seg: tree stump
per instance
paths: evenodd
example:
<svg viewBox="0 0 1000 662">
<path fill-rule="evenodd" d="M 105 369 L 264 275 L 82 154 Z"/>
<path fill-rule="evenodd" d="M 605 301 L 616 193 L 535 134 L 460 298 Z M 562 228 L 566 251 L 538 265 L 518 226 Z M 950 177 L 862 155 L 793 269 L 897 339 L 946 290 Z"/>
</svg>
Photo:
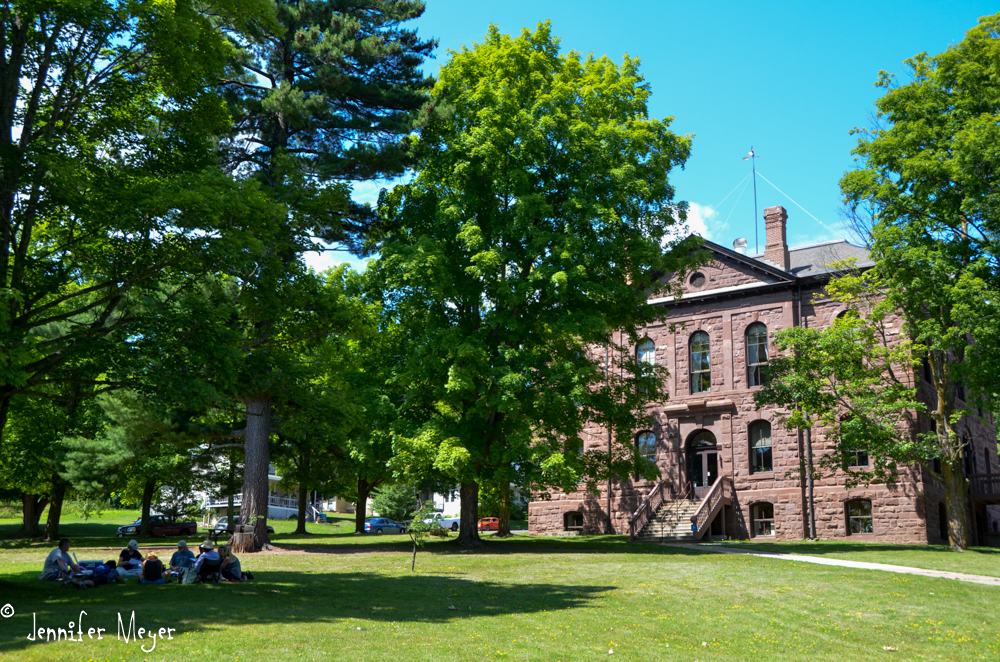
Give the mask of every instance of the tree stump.
<svg viewBox="0 0 1000 662">
<path fill-rule="evenodd" d="M 250 553 L 254 552 L 254 536 L 252 530 L 248 532 L 234 532 L 228 544 L 229 544 L 233 553 Z"/>
</svg>

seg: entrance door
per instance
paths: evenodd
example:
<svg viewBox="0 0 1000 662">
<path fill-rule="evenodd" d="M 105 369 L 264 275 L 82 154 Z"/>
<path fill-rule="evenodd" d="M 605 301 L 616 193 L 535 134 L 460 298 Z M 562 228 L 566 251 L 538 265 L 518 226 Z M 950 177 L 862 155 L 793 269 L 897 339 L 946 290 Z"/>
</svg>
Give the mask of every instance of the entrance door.
<svg viewBox="0 0 1000 662">
<path fill-rule="evenodd" d="M 701 430 L 692 437 L 689 444 L 689 456 L 690 478 L 694 491 L 695 498 L 702 500 L 718 477 L 721 469 L 721 463 L 714 436 L 707 430 Z"/>
<path fill-rule="evenodd" d="M 693 455 L 693 459 L 692 484 L 695 489 L 695 493 L 698 498 L 703 498 L 718 477 L 719 473 L 719 455 L 716 449 L 699 451 Z"/>
</svg>

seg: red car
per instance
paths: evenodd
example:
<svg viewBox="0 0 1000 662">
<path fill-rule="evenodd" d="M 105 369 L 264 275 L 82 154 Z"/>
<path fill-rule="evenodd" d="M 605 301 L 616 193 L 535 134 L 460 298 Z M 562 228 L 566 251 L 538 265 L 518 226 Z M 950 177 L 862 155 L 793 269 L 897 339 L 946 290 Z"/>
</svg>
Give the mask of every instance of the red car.
<svg viewBox="0 0 1000 662">
<path fill-rule="evenodd" d="M 487 518 L 483 518 L 478 521 L 477 527 L 479 531 L 499 531 L 499 518 L 495 517 L 489 517 Z"/>
</svg>

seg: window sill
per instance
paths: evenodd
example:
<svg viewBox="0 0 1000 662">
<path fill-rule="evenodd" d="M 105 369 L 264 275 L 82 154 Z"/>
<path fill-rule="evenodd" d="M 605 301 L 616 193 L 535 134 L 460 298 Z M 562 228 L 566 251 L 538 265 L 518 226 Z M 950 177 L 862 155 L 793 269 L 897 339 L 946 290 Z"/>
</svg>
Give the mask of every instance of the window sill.
<svg viewBox="0 0 1000 662">
<path fill-rule="evenodd" d="M 769 472 L 759 472 L 751 473 L 746 476 L 747 479 L 752 481 L 757 480 L 772 479 L 776 476 L 773 471 Z"/>
</svg>

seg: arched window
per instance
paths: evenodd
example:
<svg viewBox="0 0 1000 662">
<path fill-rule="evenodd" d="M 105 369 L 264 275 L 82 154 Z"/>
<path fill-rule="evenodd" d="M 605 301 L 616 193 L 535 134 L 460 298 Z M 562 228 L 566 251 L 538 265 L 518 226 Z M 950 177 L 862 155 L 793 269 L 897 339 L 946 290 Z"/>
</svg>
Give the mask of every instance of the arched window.
<svg viewBox="0 0 1000 662">
<path fill-rule="evenodd" d="M 872 505 L 870 500 L 854 500 L 846 503 L 846 509 L 848 530 L 847 528 L 848 535 L 869 534 L 873 533 L 873 526 Z"/>
<path fill-rule="evenodd" d="M 655 345 L 653 341 L 649 339 L 645 339 L 637 346 L 637 361 L 643 365 L 655 365 Z"/>
<path fill-rule="evenodd" d="M 774 513 L 773 504 L 769 503 L 757 503 L 752 506 L 751 511 L 751 529 L 753 537 L 770 536 L 774 536 Z"/>
<path fill-rule="evenodd" d="M 691 393 L 710 392 L 711 386 L 709 336 L 704 331 L 699 331 L 691 335 L 690 346 L 690 363 Z"/>
<path fill-rule="evenodd" d="M 767 329 L 764 324 L 757 322 L 749 326 L 746 334 L 747 356 L 747 379 L 749 387 L 762 386 L 764 381 L 766 365 L 768 361 L 767 334 Z"/>
<path fill-rule="evenodd" d="M 654 433 L 646 431 L 637 435 L 636 440 L 636 444 L 639 455 L 648 460 L 655 460 L 656 454 L 656 439 Z"/>
<path fill-rule="evenodd" d="M 751 459 L 751 469 L 753 473 L 769 472 L 773 471 L 771 429 L 770 422 L 761 420 L 751 423 L 748 430 L 749 435 Z"/>
</svg>

